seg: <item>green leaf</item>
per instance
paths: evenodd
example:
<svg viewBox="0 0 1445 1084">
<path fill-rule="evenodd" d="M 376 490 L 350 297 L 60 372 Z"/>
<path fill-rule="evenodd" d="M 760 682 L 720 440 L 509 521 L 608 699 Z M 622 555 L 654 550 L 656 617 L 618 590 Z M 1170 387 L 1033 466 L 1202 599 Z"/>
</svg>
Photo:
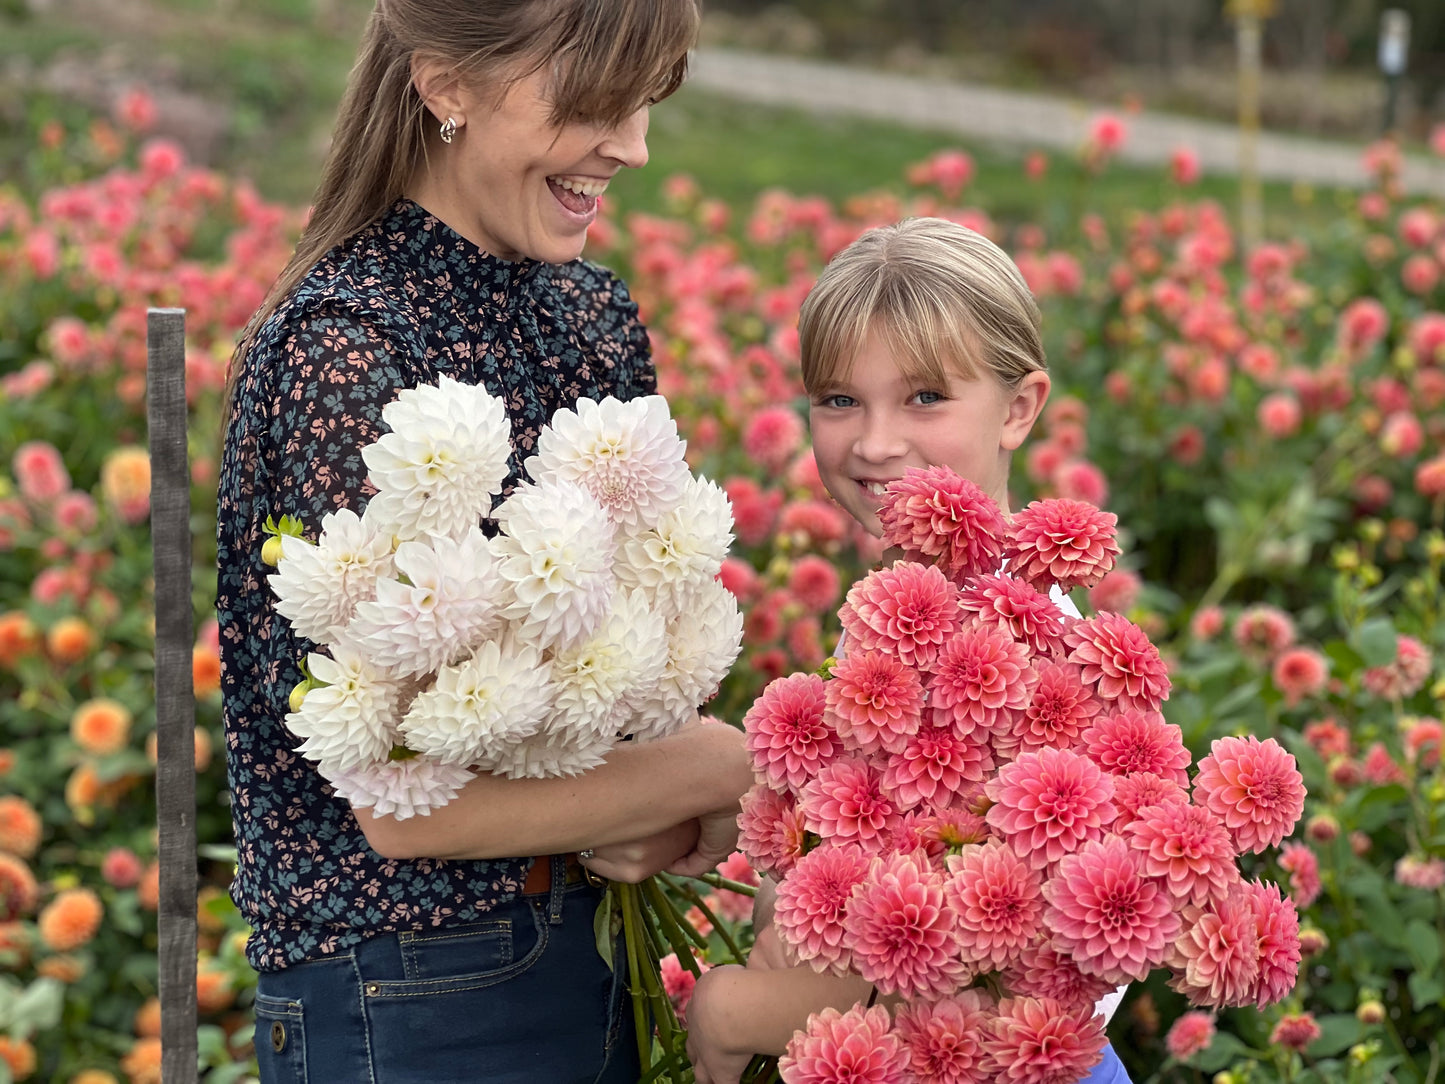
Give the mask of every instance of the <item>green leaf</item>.
<svg viewBox="0 0 1445 1084">
<path fill-rule="evenodd" d="M 1363 663 L 1368 667 L 1383 666 L 1393 661 L 1397 653 L 1397 632 L 1393 624 L 1388 618 L 1379 617 L 1367 620 L 1359 628 L 1354 638 Z"/>
<path fill-rule="evenodd" d="M 1205 1073 L 1216 1073 L 1226 1068 L 1237 1059 L 1247 1056 L 1250 1052 L 1250 1048 L 1235 1036 L 1226 1032 L 1218 1032 L 1207 1048 L 1185 1063 L 1199 1069 Z"/>
<path fill-rule="evenodd" d="M 1278 734 L 1279 740 L 1296 759 L 1297 765 L 1308 791 L 1323 790 L 1327 776 L 1327 767 L 1315 748 L 1300 732 L 1283 727 Z"/>
<path fill-rule="evenodd" d="M 1203 510 L 1206 521 L 1217 531 L 1224 531 L 1238 526 L 1241 521 L 1237 511 L 1231 503 L 1219 497 L 1210 497 L 1205 501 Z"/>
<path fill-rule="evenodd" d="M 1413 918 L 1407 925 L 1407 948 L 1418 975 L 1432 976 L 1440 962 L 1442 949 L 1439 935 L 1434 926 L 1419 918 Z"/>
<path fill-rule="evenodd" d="M 1326 1057 L 1338 1054 L 1366 1037 L 1366 1027 L 1352 1014 L 1341 1013 L 1324 1015 L 1316 1018 L 1321 1031 L 1321 1036 L 1308 1046 L 1307 1051 L 1310 1057 Z"/>
<path fill-rule="evenodd" d="M 1417 1008 L 1445 1003 L 1445 981 L 1439 975 L 1433 974 L 1414 973 L 1410 977 L 1408 983 L 1411 996 Z"/>
<path fill-rule="evenodd" d="M 1257 703 L 1262 687 L 1261 681 L 1253 680 L 1244 683 L 1216 702 L 1214 706 L 1213 714 L 1216 720 L 1225 720 L 1237 710 L 1251 704 Z"/>
<path fill-rule="evenodd" d="M 52 1029 L 59 1023 L 64 1006 L 65 986 L 58 980 L 50 978 L 40 978 L 31 984 L 15 1001 L 12 1007 L 13 1013 L 11 1027 L 29 1033 Z"/>
<path fill-rule="evenodd" d="M 1388 824 L 1397 823 L 1409 816 L 1410 798 L 1405 788 L 1399 784 L 1389 784 L 1384 786 L 1358 790 L 1351 794 L 1342 811 L 1344 822 L 1350 826 L 1369 834 Z"/>
<path fill-rule="evenodd" d="M 613 928 L 614 900 L 613 894 L 610 890 L 603 895 L 594 916 L 594 932 L 598 953 L 611 970 L 615 970 L 614 954 L 615 940 Z"/>
</svg>

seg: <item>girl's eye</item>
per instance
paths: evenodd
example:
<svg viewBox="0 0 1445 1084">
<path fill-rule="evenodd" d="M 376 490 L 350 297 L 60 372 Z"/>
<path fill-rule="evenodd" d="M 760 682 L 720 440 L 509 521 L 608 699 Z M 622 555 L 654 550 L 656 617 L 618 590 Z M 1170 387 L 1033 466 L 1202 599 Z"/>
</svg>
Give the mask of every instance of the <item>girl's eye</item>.
<svg viewBox="0 0 1445 1084">
<path fill-rule="evenodd" d="M 927 390 L 923 390 L 915 393 L 914 398 L 920 405 L 931 405 L 942 401 L 946 398 L 942 393 L 935 391 Z"/>
<path fill-rule="evenodd" d="M 856 401 L 852 397 L 841 394 L 833 394 L 822 397 L 819 401 L 819 405 L 824 407 L 839 408 L 847 408 L 855 405 Z"/>
</svg>

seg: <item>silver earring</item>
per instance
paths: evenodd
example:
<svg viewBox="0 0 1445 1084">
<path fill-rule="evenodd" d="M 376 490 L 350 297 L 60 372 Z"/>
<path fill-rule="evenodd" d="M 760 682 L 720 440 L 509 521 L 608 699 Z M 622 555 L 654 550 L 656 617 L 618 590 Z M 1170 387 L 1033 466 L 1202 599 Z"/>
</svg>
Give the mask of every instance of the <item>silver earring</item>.
<svg viewBox="0 0 1445 1084">
<path fill-rule="evenodd" d="M 448 116 L 445 121 L 441 124 L 439 132 L 441 138 L 444 143 L 451 144 L 453 140 L 458 127 L 454 117 Z"/>
</svg>

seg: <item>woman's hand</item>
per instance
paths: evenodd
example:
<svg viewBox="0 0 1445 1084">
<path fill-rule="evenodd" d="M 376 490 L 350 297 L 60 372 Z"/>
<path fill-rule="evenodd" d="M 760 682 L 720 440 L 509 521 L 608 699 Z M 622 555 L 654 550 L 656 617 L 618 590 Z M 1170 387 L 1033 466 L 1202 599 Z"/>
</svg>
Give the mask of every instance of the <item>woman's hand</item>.
<svg viewBox="0 0 1445 1084">
<path fill-rule="evenodd" d="M 733 853 L 736 848 L 738 833 L 736 821 L 740 806 L 735 802 L 726 808 L 703 814 L 695 821 L 699 829 L 697 839 L 690 851 L 680 856 L 667 866 L 668 871 L 678 875 L 695 877 L 708 872 Z"/>
<path fill-rule="evenodd" d="M 588 870 L 607 879 L 637 884 L 694 851 L 699 832 L 698 820 L 693 819 L 643 838 L 592 848 L 590 855 L 581 861 Z"/>
<path fill-rule="evenodd" d="M 723 1039 L 730 1008 L 728 1000 L 738 998 L 737 979 L 743 975 L 744 969 L 737 965 L 723 965 L 708 970 L 699 977 L 686 1009 L 687 1027 L 686 1051 L 694 1069 L 696 1084 L 737 1084 L 752 1058 L 750 1053 L 730 1050 Z"/>
</svg>

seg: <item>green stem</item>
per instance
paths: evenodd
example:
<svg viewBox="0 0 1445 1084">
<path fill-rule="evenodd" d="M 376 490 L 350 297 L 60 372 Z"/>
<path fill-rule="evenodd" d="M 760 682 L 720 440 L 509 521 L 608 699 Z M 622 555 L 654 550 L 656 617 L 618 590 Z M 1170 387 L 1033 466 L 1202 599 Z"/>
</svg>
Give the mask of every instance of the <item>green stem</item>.
<svg viewBox="0 0 1445 1084">
<path fill-rule="evenodd" d="M 730 891 L 750 897 L 755 897 L 758 891 L 757 887 L 725 878 L 715 873 L 707 873 L 694 878 L 714 888 Z"/>
<path fill-rule="evenodd" d="M 671 901 L 654 878 L 649 878 L 639 886 L 679 962 L 696 976 L 700 976 L 701 971 L 684 928 L 690 926 L 676 911 Z M 701 948 L 706 948 L 706 942 L 693 930 L 692 935 L 702 942 Z"/>
<path fill-rule="evenodd" d="M 622 912 L 629 973 L 629 989 L 632 1001 L 634 1021 L 640 1066 L 648 1066 L 651 1060 L 651 1030 L 648 1025 L 645 1004 L 645 995 L 639 984 L 638 944 L 634 929 L 635 917 L 628 906 L 628 886 L 614 881 L 610 890 L 614 892 L 618 907 Z"/>
<path fill-rule="evenodd" d="M 746 958 L 728 929 L 707 905 L 699 893 L 689 885 L 677 881 L 669 877 L 667 881 L 669 886 L 681 894 L 700 910 L 722 939 L 732 957 L 732 962 L 742 965 L 746 965 Z"/>
</svg>

